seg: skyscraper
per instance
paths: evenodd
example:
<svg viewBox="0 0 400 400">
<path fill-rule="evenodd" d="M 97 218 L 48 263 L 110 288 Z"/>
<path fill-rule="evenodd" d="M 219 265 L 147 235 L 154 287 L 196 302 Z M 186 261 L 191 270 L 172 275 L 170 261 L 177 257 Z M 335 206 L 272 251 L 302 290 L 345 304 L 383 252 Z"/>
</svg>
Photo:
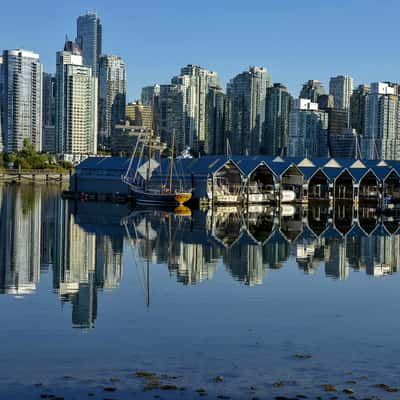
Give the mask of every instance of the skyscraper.
<svg viewBox="0 0 400 400">
<path fill-rule="evenodd" d="M 206 131 L 208 137 L 206 142 L 204 152 L 207 154 L 221 154 L 225 152 L 225 148 L 226 146 L 225 141 L 224 118 L 224 114 L 225 97 L 221 88 L 219 87 L 209 87 L 206 101 L 207 105 Z"/>
<path fill-rule="evenodd" d="M 99 61 L 99 144 L 109 148 L 111 135 L 116 124 L 124 123 L 125 119 L 126 91 L 126 69 L 125 64 L 120 57 L 111 55 L 102 55 Z"/>
<path fill-rule="evenodd" d="M 96 13 L 91 12 L 82 15 L 77 18 L 77 33 L 76 42 L 82 50 L 82 58 L 83 56 L 82 65 L 92 67 L 92 72 L 94 76 L 98 76 L 98 68 L 99 58 L 102 53 L 102 26 L 99 18 Z"/>
<path fill-rule="evenodd" d="M 160 93 L 158 98 L 157 115 L 157 131 L 162 141 L 170 146 L 171 144 L 172 132 L 175 132 L 175 146 L 179 152 L 180 151 L 184 150 L 185 143 L 184 134 L 184 119 L 183 108 L 184 94 L 183 90 L 179 84 L 164 84 L 160 86 Z"/>
<path fill-rule="evenodd" d="M 301 90 L 299 98 L 304 99 L 308 99 L 313 103 L 318 103 L 318 99 L 320 95 L 325 95 L 325 90 L 322 84 L 319 80 L 308 80 L 303 86 Z"/>
<path fill-rule="evenodd" d="M 350 126 L 357 131 L 357 134 L 362 135 L 365 129 L 364 127 L 365 117 L 365 104 L 366 98 L 371 89 L 369 85 L 362 84 L 357 87 L 354 91 L 350 99 Z"/>
<path fill-rule="evenodd" d="M 266 106 L 265 125 L 263 141 L 263 153 L 270 155 L 285 155 L 287 150 L 289 129 L 289 116 L 292 98 L 285 86 L 279 83 L 275 83 L 273 87 L 267 88 L 266 95 Z"/>
<path fill-rule="evenodd" d="M 0 58 L 0 153 L 4 152 L 3 141 L 2 127 L 3 121 L 3 73 L 3 59 L 1 55 Z"/>
<path fill-rule="evenodd" d="M 79 159 L 79 156 L 97 153 L 97 78 L 93 76 L 91 67 L 82 65 L 82 59 L 80 47 L 72 42 L 65 42 L 64 51 L 57 52 L 56 95 L 56 149 L 58 153 L 71 155 L 71 158 Z"/>
<path fill-rule="evenodd" d="M 312 102 L 308 99 L 297 99 L 293 101 L 292 108 L 289 119 L 289 136 L 288 155 L 299 157 L 326 157 L 328 153 L 327 131 L 328 125 L 328 113 L 318 110 L 318 104 Z"/>
<path fill-rule="evenodd" d="M 250 67 L 249 70 L 242 73 L 233 78 L 228 84 L 227 89 L 227 96 L 230 104 L 227 108 L 231 114 L 228 117 L 230 127 L 231 143 L 233 152 L 237 154 L 258 154 L 261 146 L 263 125 L 265 120 L 265 111 L 266 89 L 272 85 L 271 76 L 265 68 L 261 67 Z"/>
<path fill-rule="evenodd" d="M 43 134 L 42 147 L 43 151 L 51 153 L 56 153 L 56 134 L 55 130 L 56 112 L 56 79 L 54 75 L 45 73 L 43 75 Z"/>
<path fill-rule="evenodd" d="M 350 107 L 350 98 L 353 92 L 353 86 L 354 84 L 352 76 L 338 76 L 330 78 L 329 88 L 329 92 L 334 98 L 334 102 L 335 108 L 348 110 Z"/>
<path fill-rule="evenodd" d="M 141 95 L 141 102 L 143 106 L 153 106 L 154 97 L 158 96 L 160 92 L 160 85 L 156 84 L 157 85 L 147 86 L 142 88 Z"/>
<path fill-rule="evenodd" d="M 370 93 L 366 95 L 365 102 L 365 108 L 364 131 L 360 138 L 362 157 L 366 159 L 377 159 L 400 160 L 400 107 L 399 96 L 395 94 L 395 89 L 390 84 L 379 82 L 377 83 L 372 83 Z"/>
<path fill-rule="evenodd" d="M 183 143 L 179 143 L 180 148 L 190 147 L 195 152 L 204 152 L 208 138 L 208 134 L 206 130 L 207 110 L 207 106 L 206 101 L 208 92 L 210 87 L 220 87 L 219 79 L 217 74 L 197 65 L 193 65 L 189 64 L 181 69 L 181 74 L 172 79 L 172 83 L 180 86 L 183 92 L 183 110 L 184 132 Z"/>
<path fill-rule="evenodd" d="M 3 53 L 3 102 L 3 134 L 5 151 L 8 152 L 18 151 L 22 149 L 24 140 L 27 139 L 34 145 L 37 151 L 42 151 L 42 66 L 39 61 L 39 55 L 27 50 L 18 49 L 14 50 L 5 50 Z"/>
</svg>

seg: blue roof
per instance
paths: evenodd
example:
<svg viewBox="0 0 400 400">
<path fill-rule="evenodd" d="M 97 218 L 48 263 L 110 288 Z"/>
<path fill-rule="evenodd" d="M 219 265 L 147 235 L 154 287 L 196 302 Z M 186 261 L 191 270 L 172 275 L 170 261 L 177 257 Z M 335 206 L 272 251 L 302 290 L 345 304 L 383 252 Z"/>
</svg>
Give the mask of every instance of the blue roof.
<svg viewBox="0 0 400 400">
<path fill-rule="evenodd" d="M 315 173 L 319 170 L 323 171 L 321 168 L 317 167 L 298 167 L 299 169 L 302 173 L 305 179 L 308 180 L 312 178 Z"/>
<path fill-rule="evenodd" d="M 347 168 L 348 171 L 357 183 L 359 183 L 370 170 L 366 168 Z"/>
<path fill-rule="evenodd" d="M 124 171 L 128 168 L 130 157 L 89 157 L 81 162 L 76 168 L 77 171 L 90 169 L 92 170 L 96 169 L 101 170 L 119 170 Z M 135 169 L 139 159 L 135 157 L 132 168 Z"/>
<path fill-rule="evenodd" d="M 271 161 L 267 163 L 268 167 L 273 171 L 276 176 L 280 176 L 289 168 L 293 165 L 292 163 L 287 161 L 281 162 L 273 162 Z"/>
<path fill-rule="evenodd" d="M 362 236 L 366 237 L 368 236 L 366 232 L 362 229 L 358 223 L 354 224 L 350 231 L 346 234 L 346 237 L 350 238 L 351 237 L 362 237 Z"/>
<path fill-rule="evenodd" d="M 381 181 L 385 180 L 394 170 L 392 167 L 378 166 L 375 165 L 375 166 L 370 167 L 370 168 Z"/>
<path fill-rule="evenodd" d="M 326 175 L 331 182 L 332 182 L 342 173 L 344 169 L 342 168 L 322 168 L 322 170 Z"/>
<path fill-rule="evenodd" d="M 343 235 L 337 230 L 335 226 L 331 224 L 322 234 L 322 238 L 323 237 L 327 239 L 339 239 L 343 238 Z"/>
<path fill-rule="evenodd" d="M 286 238 L 279 229 L 275 229 L 273 233 L 269 238 L 266 243 L 269 244 L 282 243 L 286 243 L 288 242 Z"/>
<path fill-rule="evenodd" d="M 391 236 L 387 229 L 383 224 L 378 224 L 372 233 L 373 236 Z"/>
</svg>

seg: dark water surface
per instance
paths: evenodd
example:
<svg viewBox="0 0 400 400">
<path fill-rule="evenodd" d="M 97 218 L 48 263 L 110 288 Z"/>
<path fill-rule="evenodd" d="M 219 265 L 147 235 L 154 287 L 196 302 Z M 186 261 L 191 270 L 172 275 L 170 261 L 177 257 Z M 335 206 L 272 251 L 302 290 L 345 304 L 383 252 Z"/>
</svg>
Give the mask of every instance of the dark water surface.
<svg viewBox="0 0 400 400">
<path fill-rule="evenodd" d="M 400 363 L 400 277 L 398 273 L 400 252 L 399 224 L 394 220 L 378 217 L 373 209 L 366 207 L 357 211 L 350 205 L 341 205 L 333 210 L 319 206 L 300 209 L 287 206 L 280 211 L 264 208 L 241 212 L 234 208 L 177 215 L 168 211 L 131 210 L 125 205 L 65 201 L 60 198 L 60 186 L 0 185 L 0 355 L 0 398 L 15 399 L 64 398 L 126 399 L 225 398 L 268 399 L 280 396 L 318 398 L 400 398 Z M 136 376 L 137 371 L 156 373 L 156 377 Z"/>
</svg>

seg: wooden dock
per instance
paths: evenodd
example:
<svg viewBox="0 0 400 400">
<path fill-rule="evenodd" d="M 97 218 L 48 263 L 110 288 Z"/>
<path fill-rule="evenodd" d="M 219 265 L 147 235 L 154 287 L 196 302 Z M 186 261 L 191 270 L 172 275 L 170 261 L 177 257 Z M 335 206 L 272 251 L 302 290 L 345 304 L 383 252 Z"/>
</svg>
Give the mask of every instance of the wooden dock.
<svg viewBox="0 0 400 400">
<path fill-rule="evenodd" d="M 52 170 L 27 170 L 9 169 L 5 169 L 0 171 L 0 181 L 7 182 L 17 182 L 15 183 L 24 182 L 68 182 L 73 171 L 64 172 L 60 172 Z"/>
</svg>

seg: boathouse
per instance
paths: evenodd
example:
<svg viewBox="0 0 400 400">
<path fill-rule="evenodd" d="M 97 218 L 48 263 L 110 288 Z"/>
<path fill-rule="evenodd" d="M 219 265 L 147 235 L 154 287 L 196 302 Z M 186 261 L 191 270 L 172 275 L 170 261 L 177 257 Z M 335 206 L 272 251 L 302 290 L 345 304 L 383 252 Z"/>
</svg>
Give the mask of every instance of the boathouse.
<svg viewBox="0 0 400 400">
<path fill-rule="evenodd" d="M 341 201 L 358 203 L 373 202 L 380 204 L 388 198 L 394 201 L 400 201 L 400 161 L 338 159 L 328 158 L 289 158 L 261 156 L 205 156 L 200 158 L 177 159 L 174 164 L 172 183 L 173 188 L 184 187 L 193 189 L 193 199 L 210 204 L 256 204 L 286 202 Z M 120 179 L 126 172 L 130 159 L 126 157 L 89 157 L 77 166 L 70 183 L 70 190 L 74 192 L 101 193 L 128 193 L 128 188 Z M 165 178 L 170 160 L 164 159 L 155 165 L 151 177 L 151 186 L 156 187 L 167 184 Z M 133 160 L 133 169 L 136 169 L 138 160 Z"/>
</svg>

